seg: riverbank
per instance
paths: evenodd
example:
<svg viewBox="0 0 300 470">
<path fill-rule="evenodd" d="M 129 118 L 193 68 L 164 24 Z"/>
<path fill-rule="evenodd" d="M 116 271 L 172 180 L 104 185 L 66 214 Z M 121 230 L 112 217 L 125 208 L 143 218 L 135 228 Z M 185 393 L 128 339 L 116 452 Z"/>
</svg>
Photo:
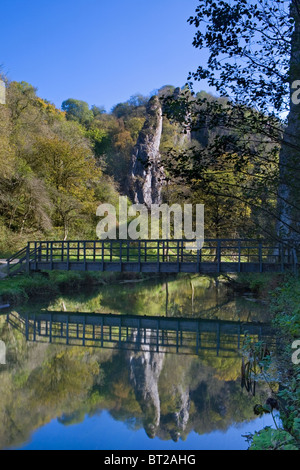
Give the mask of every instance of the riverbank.
<svg viewBox="0 0 300 470">
<path fill-rule="evenodd" d="M 96 272 L 54 271 L 49 272 L 33 273 L 28 275 L 24 274 L 9 278 L 0 279 L 0 304 L 9 303 L 13 305 L 36 299 L 40 296 L 50 298 L 65 292 L 69 290 L 74 292 L 84 288 L 90 288 L 118 283 L 138 283 L 153 280 L 190 277 L 190 274 L 173 274 L 151 273 L 147 274 L 143 273 Z M 227 277 L 222 276 L 211 277 L 217 287 L 221 283 L 226 284 L 230 291 L 234 291 L 234 287 L 229 283 Z"/>
<path fill-rule="evenodd" d="M 276 342 L 278 346 L 276 356 L 266 357 L 262 359 L 259 355 L 261 351 L 261 344 L 253 345 L 250 350 L 245 350 L 246 356 L 250 363 L 256 362 L 261 368 L 262 376 L 268 376 L 270 370 L 275 383 L 279 384 L 278 388 L 272 391 L 272 400 L 267 403 L 259 403 L 256 410 L 258 414 L 273 413 L 278 415 L 274 421 L 275 429 L 267 428 L 249 437 L 251 443 L 250 450 L 300 450 L 300 277 L 289 273 L 271 274 L 265 273 L 263 274 L 240 274 L 224 277 L 228 284 L 235 292 L 252 293 L 256 299 L 263 300 L 268 306 L 273 324 L 277 332 Z"/>
<path fill-rule="evenodd" d="M 11 278 L 7 277 L 0 278 L 0 305 L 6 303 L 15 304 L 33 299 L 40 296 L 47 297 L 51 297 L 59 294 L 67 290 L 77 290 L 82 288 L 99 286 L 119 282 L 142 282 L 147 280 L 161 277 L 161 275 L 157 274 L 98 272 L 73 272 L 53 271 L 49 272 L 25 274 L 17 276 Z M 221 282 L 226 284 L 230 290 L 236 293 L 250 293 L 261 299 L 268 300 L 268 292 L 283 282 L 282 276 L 248 274 L 250 275 L 240 275 L 228 276 L 224 275 L 215 277 L 216 284 Z"/>
<path fill-rule="evenodd" d="M 241 286 L 252 287 L 258 296 L 267 300 L 269 305 L 273 324 L 277 330 L 277 339 L 278 349 L 276 355 L 260 363 L 263 371 L 267 373 L 270 368 L 275 374 L 274 378 L 279 384 L 278 390 L 273 393 L 273 401 L 265 404 L 260 404 L 260 413 L 268 413 L 279 412 L 279 419 L 277 418 L 274 429 L 268 428 L 253 435 L 250 450 L 300 450 L 300 277 L 286 274 L 275 276 L 261 276 L 260 280 L 254 276 L 247 279 L 243 276 L 234 280 Z"/>
<path fill-rule="evenodd" d="M 6 303 L 15 304 L 37 298 L 41 296 L 50 298 L 67 290 L 78 290 L 82 288 L 105 285 L 116 282 L 136 282 L 149 279 L 149 277 L 138 273 L 102 273 L 80 272 L 65 272 L 54 271 L 47 273 L 35 273 L 28 275 L 22 275 L 10 278 L 0 279 L 0 305 Z"/>
</svg>

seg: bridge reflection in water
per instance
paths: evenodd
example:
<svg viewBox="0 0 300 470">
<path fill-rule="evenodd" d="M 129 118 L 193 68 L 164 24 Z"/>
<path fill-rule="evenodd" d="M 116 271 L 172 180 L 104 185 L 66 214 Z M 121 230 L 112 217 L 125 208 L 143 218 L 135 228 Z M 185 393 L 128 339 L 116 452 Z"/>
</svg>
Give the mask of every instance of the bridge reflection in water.
<svg viewBox="0 0 300 470">
<path fill-rule="evenodd" d="M 204 351 L 215 355 L 230 356 L 235 355 L 240 350 L 247 334 L 257 341 L 263 340 L 271 345 L 274 332 L 271 326 L 266 324 L 189 318 L 172 318 L 148 316 L 134 316 L 110 314 L 96 314 L 68 312 L 43 311 L 32 314 L 22 314 L 15 312 L 7 314 L 7 322 L 15 328 L 22 332 L 27 341 L 44 342 L 74 346 L 97 347 L 111 349 L 115 349 L 196 355 L 200 355 Z"/>
</svg>

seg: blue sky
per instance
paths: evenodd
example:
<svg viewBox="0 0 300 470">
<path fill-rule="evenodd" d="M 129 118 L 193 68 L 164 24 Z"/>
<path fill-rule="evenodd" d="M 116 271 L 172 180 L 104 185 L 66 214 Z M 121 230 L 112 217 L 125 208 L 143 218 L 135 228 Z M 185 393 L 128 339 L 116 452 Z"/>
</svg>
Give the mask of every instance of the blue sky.
<svg viewBox="0 0 300 470">
<path fill-rule="evenodd" d="M 65 99 L 74 98 L 86 101 L 91 105 L 103 105 L 108 112 L 114 104 L 125 101 L 137 92 L 146 95 L 164 85 L 184 86 L 189 72 L 196 70 L 197 66 L 204 61 L 203 53 L 192 46 L 195 28 L 187 23 L 188 16 L 193 16 L 198 0 L 1 0 L 0 59 L 4 71 L 10 80 L 26 81 L 38 88 L 38 95 L 51 101 L 59 107 Z M 204 83 L 196 88 L 209 90 Z"/>
<path fill-rule="evenodd" d="M 190 450 L 247 450 L 249 446 L 243 436 L 260 430 L 268 426 L 275 428 L 271 415 L 265 415 L 252 421 L 230 426 L 226 431 L 216 431 L 206 434 L 200 435 L 193 431 L 187 436 L 186 440 L 180 440 L 176 443 L 170 440 L 161 440 L 157 437 L 149 440 L 143 428 L 134 431 L 125 423 L 113 419 L 106 410 L 97 415 L 85 418 L 83 422 L 73 425 L 65 426 L 54 420 L 35 431 L 27 443 L 21 445 L 15 449 L 28 450 L 141 450 L 172 450 L 176 451 L 181 450 L 185 451 Z"/>
</svg>

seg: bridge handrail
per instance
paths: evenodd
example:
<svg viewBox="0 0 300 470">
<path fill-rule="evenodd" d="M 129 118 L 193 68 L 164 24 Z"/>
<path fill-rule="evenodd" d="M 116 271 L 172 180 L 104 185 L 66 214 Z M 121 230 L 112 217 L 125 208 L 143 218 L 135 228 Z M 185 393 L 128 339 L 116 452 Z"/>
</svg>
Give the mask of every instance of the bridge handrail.
<svg viewBox="0 0 300 470">
<path fill-rule="evenodd" d="M 7 268 L 8 276 L 12 274 L 13 271 L 17 271 L 19 266 L 22 266 L 25 261 L 29 261 L 32 256 L 35 255 L 36 249 L 34 249 L 30 250 L 30 245 L 28 244 L 27 246 L 6 260 L 7 264 Z M 19 260 L 18 261 L 11 266 L 11 262 L 15 260 Z M 21 257 L 19 256 L 22 255 Z"/>
<path fill-rule="evenodd" d="M 20 250 L 16 253 L 10 257 L 5 260 L 9 263 L 12 261 L 17 260 L 15 259 L 20 259 L 20 255 L 26 254 L 27 250 L 27 247 L 24 248 Z"/>
<path fill-rule="evenodd" d="M 143 239 L 133 240 L 129 239 L 103 240 L 51 240 L 28 242 L 27 247 L 17 253 L 7 260 L 9 271 L 11 262 L 21 256 L 18 262 L 13 265 L 13 269 L 17 270 L 17 266 L 23 264 L 26 260 L 26 267 L 27 271 L 39 269 L 39 263 L 50 263 L 50 269 L 54 269 L 56 261 L 67 263 L 65 269 L 69 270 L 71 262 L 79 262 L 84 263 L 84 269 L 87 269 L 87 262 L 101 262 L 103 271 L 105 262 L 114 263 L 135 262 L 140 268 L 142 263 L 158 263 L 158 272 L 160 263 L 197 263 L 200 268 L 200 263 L 211 262 L 217 264 L 217 272 L 221 271 L 222 263 L 236 263 L 238 272 L 240 272 L 242 263 L 254 263 L 259 264 L 259 271 L 263 273 L 263 263 L 276 263 L 283 272 L 287 264 L 297 270 L 298 268 L 297 246 L 293 243 L 286 244 L 286 239 L 278 242 L 262 239 L 246 239 L 226 238 L 222 239 L 206 238 L 199 250 L 194 250 L 185 243 L 193 243 L 193 240 L 177 239 Z M 29 266 L 32 261 L 36 266 Z"/>
</svg>

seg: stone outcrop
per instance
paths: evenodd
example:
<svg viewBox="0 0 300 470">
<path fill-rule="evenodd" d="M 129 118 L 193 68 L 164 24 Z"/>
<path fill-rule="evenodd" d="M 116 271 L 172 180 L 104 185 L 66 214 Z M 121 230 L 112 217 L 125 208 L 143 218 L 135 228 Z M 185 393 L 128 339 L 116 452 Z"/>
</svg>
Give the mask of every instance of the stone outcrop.
<svg viewBox="0 0 300 470">
<path fill-rule="evenodd" d="M 135 396 L 141 408 L 143 417 L 143 425 L 147 434 L 151 439 L 160 434 L 169 435 L 176 443 L 184 432 L 188 424 L 190 407 L 190 392 L 189 388 L 180 383 L 174 383 L 170 389 L 170 394 L 171 402 L 176 402 L 176 406 L 173 412 L 163 415 L 161 412 L 161 399 L 159 389 L 159 381 L 165 360 L 165 351 L 160 347 L 160 352 L 156 352 L 156 331 L 148 329 L 143 332 L 147 345 L 139 344 L 139 352 L 132 351 L 129 355 L 130 382 L 134 390 Z M 138 342 L 138 333 L 134 332 L 132 339 Z"/>
<path fill-rule="evenodd" d="M 144 428 L 148 436 L 151 438 L 155 437 L 160 424 L 160 419 L 161 415 L 160 408 L 160 400 L 158 388 L 158 382 L 163 366 L 165 356 L 164 353 L 158 353 L 148 350 L 146 346 L 140 346 L 140 351 L 131 353 L 129 358 L 130 366 L 130 379 L 135 392 L 136 398 L 140 405 L 143 415 L 143 422 Z M 154 333 L 150 330 L 146 330 L 146 335 L 149 339 Z"/>
<path fill-rule="evenodd" d="M 190 400 L 189 389 L 185 389 L 182 385 L 179 385 L 177 392 L 179 409 L 172 414 L 172 420 L 174 424 L 174 429 L 170 433 L 172 439 L 176 442 L 180 439 L 181 433 L 185 431 L 187 425 L 189 420 Z"/>
<path fill-rule="evenodd" d="M 154 96 L 148 101 L 147 112 L 147 117 L 144 126 L 140 133 L 132 155 L 131 176 L 131 196 L 135 203 L 145 204 L 149 209 L 152 204 L 161 204 L 161 193 L 164 180 L 164 172 L 161 163 L 161 159 L 159 150 L 161 141 L 163 118 L 161 105 L 158 97 Z"/>
</svg>

